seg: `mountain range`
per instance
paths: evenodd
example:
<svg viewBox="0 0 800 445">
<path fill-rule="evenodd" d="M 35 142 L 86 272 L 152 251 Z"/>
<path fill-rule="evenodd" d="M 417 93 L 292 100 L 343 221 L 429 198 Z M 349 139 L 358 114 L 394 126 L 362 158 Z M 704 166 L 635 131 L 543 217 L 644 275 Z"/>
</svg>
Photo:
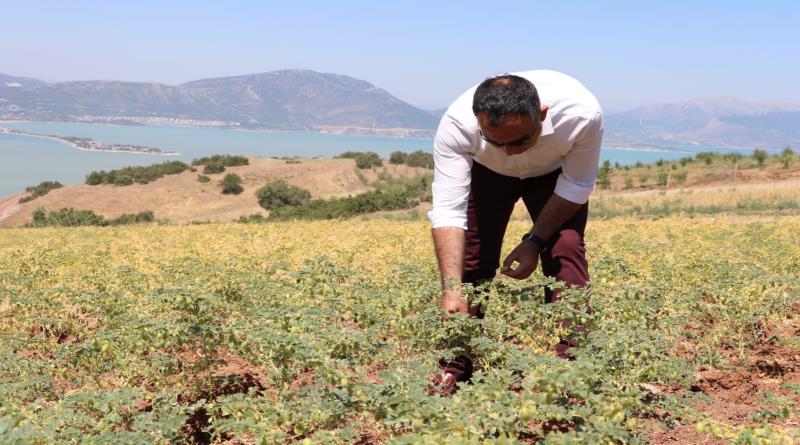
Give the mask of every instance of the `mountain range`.
<svg viewBox="0 0 800 445">
<path fill-rule="evenodd" d="M 605 140 L 655 145 L 684 144 L 708 146 L 761 147 L 777 149 L 788 145 L 797 148 L 800 144 L 800 105 L 772 102 L 748 102 L 726 97 L 697 98 L 689 101 L 646 106 L 623 112 L 607 115 L 605 119 Z"/>
<path fill-rule="evenodd" d="M 284 70 L 258 74 L 198 80 L 175 86 L 162 84 L 113 81 L 75 81 L 51 83 L 0 74 L 0 119 L 18 120 L 91 121 L 126 123 L 179 123 L 260 129 L 348 131 L 397 130 L 403 135 L 419 132 L 429 134 L 438 122 L 437 116 L 402 101 L 368 82 L 343 75 L 320 73 L 308 70 Z"/>
<path fill-rule="evenodd" d="M 443 110 L 427 111 L 404 102 L 371 83 L 348 76 L 304 70 L 281 70 L 257 74 L 197 80 L 179 85 L 114 81 L 75 81 L 50 83 L 35 79 L 0 74 L 0 120 L 35 120 L 101 122 L 129 124 L 180 124 L 243 128 L 385 134 L 400 136 L 432 136 Z M 747 102 L 731 98 L 696 98 L 689 101 L 645 106 L 622 112 L 607 114 L 605 124 L 607 143 L 623 145 L 654 145 L 689 144 L 707 146 L 723 146 L 779 148 L 800 145 L 800 106 L 773 102 Z"/>
</svg>

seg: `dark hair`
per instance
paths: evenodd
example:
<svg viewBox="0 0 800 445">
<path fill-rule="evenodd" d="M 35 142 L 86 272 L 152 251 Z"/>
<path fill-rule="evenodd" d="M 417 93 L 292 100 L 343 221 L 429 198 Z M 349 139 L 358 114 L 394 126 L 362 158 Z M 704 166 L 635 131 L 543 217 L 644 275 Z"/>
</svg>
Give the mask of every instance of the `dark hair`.
<svg viewBox="0 0 800 445">
<path fill-rule="evenodd" d="M 472 110 L 474 114 L 486 113 L 491 125 L 496 127 L 506 115 L 518 115 L 534 117 L 538 115 L 540 107 L 540 100 L 535 86 L 528 80 L 518 76 L 507 74 L 487 78 L 477 88 L 474 94 Z"/>
</svg>

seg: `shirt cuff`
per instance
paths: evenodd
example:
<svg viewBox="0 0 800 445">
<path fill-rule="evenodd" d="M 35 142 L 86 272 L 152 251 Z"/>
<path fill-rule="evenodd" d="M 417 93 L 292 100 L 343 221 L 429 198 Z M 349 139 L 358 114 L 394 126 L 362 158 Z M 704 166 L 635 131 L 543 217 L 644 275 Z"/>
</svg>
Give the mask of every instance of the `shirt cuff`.
<svg viewBox="0 0 800 445">
<path fill-rule="evenodd" d="M 440 209 L 432 209 L 427 215 L 433 228 L 446 227 L 456 227 L 467 231 L 467 216 L 461 212 L 455 211 L 444 211 Z"/>
<path fill-rule="evenodd" d="M 584 204 L 588 201 L 589 197 L 594 189 L 594 184 L 589 185 L 578 183 L 566 178 L 563 173 L 559 175 L 554 192 L 558 196 L 568 201 L 578 204 Z"/>
</svg>

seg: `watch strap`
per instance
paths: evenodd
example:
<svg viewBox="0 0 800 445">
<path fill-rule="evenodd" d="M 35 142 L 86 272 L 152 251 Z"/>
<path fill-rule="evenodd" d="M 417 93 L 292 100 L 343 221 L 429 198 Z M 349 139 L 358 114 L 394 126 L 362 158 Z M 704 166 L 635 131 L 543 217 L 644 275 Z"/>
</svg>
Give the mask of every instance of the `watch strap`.
<svg viewBox="0 0 800 445">
<path fill-rule="evenodd" d="M 547 245 L 547 241 L 531 232 L 529 232 L 522 236 L 522 240 L 531 242 L 535 244 L 539 247 L 540 251 L 544 251 Z"/>
</svg>

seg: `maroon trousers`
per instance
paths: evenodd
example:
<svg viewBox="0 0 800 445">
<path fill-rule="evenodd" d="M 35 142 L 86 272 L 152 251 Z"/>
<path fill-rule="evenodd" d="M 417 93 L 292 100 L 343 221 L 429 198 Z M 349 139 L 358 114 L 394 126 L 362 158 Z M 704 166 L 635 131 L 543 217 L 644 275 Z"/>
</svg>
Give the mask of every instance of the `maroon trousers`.
<svg viewBox="0 0 800 445">
<path fill-rule="evenodd" d="M 524 179 L 505 176 L 492 171 L 474 161 L 471 176 L 471 190 L 468 203 L 468 228 L 466 235 L 464 270 L 462 277 L 464 283 L 478 284 L 493 278 L 500 264 L 500 256 L 504 235 L 515 204 L 521 197 L 534 223 L 554 190 L 561 169 L 536 177 Z M 548 247 L 540 255 L 540 261 L 544 275 L 574 287 L 583 287 L 588 283 L 589 278 L 583 238 L 588 216 L 588 203 L 582 206 L 548 241 Z M 452 361 L 439 363 L 444 371 L 453 373 L 459 381 L 468 380 L 472 371 L 471 359 L 461 356 Z M 558 300 L 559 289 L 545 288 L 545 301 L 549 303 Z M 470 315 L 480 317 L 484 316 L 478 305 L 470 306 Z"/>
</svg>

